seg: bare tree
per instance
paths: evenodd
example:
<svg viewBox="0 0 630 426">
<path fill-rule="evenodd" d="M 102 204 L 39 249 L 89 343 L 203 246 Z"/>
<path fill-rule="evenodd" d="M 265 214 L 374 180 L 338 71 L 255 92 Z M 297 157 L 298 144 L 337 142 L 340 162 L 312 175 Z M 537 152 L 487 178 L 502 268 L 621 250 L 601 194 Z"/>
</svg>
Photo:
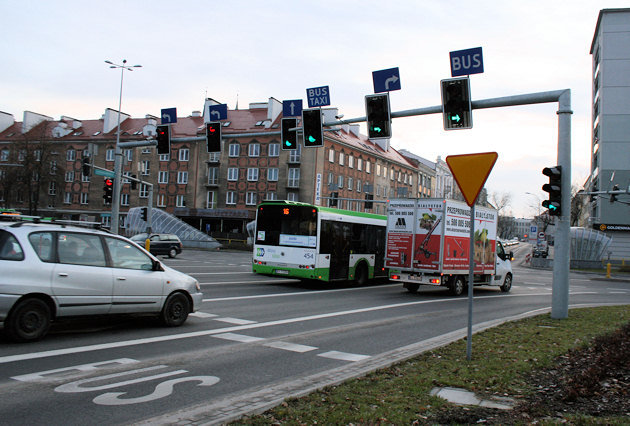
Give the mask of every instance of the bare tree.
<svg viewBox="0 0 630 426">
<path fill-rule="evenodd" d="M 510 238 L 514 236 L 516 232 L 516 226 L 514 218 L 510 213 L 504 214 L 506 209 L 510 206 L 512 198 L 511 193 L 505 192 L 497 193 L 499 192 L 493 192 L 491 196 L 491 202 L 498 211 L 498 217 L 497 232 L 499 237 L 504 238 Z"/>
</svg>

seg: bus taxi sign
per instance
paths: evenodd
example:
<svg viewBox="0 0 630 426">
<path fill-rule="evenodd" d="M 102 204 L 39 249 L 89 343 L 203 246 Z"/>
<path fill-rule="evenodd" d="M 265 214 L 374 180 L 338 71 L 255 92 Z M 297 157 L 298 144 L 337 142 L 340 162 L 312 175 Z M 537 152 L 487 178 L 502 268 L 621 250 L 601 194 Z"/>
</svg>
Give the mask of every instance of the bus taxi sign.
<svg viewBox="0 0 630 426">
<path fill-rule="evenodd" d="M 455 155 L 447 156 L 446 161 L 466 201 L 469 206 L 473 206 L 491 171 L 498 157 L 498 153 L 494 152 L 488 152 L 486 153 Z"/>
</svg>

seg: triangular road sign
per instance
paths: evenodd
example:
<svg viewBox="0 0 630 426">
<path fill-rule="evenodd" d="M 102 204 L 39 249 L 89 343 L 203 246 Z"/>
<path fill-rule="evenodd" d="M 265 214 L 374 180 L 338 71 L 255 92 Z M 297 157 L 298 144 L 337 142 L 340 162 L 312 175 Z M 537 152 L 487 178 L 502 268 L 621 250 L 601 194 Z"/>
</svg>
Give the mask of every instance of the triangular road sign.
<svg viewBox="0 0 630 426">
<path fill-rule="evenodd" d="M 446 161 L 466 201 L 469 206 L 473 206 L 491 171 L 498 157 L 498 153 L 494 152 L 488 152 L 486 153 L 455 155 L 447 156 Z"/>
</svg>

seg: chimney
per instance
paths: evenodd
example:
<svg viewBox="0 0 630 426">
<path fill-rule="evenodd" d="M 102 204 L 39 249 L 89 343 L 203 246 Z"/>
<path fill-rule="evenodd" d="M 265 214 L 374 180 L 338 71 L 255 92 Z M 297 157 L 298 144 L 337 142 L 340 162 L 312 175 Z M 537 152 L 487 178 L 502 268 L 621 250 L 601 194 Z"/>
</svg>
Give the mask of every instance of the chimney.
<svg viewBox="0 0 630 426">
<path fill-rule="evenodd" d="M 24 111 L 24 117 L 22 125 L 22 133 L 26 133 L 39 124 L 44 121 L 53 121 L 53 118 L 40 114 L 28 111 Z"/>
<path fill-rule="evenodd" d="M 8 113 L 2 112 L 0 110 L 0 132 L 2 132 L 12 126 L 15 122 L 13 115 Z"/>
<path fill-rule="evenodd" d="M 121 124 L 125 120 L 130 117 L 130 115 L 118 112 L 109 108 L 106 108 L 104 116 L 103 129 L 103 133 L 110 133 L 113 129 L 117 128 L 118 122 L 118 117 L 120 114 L 120 120 Z"/>
</svg>

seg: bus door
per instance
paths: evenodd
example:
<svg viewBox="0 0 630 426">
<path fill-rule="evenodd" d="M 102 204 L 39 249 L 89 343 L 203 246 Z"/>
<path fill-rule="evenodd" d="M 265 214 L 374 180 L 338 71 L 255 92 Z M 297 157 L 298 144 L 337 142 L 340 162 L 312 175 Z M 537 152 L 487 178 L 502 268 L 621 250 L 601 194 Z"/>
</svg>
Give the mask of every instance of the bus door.
<svg viewBox="0 0 630 426">
<path fill-rule="evenodd" d="M 330 262 L 330 267 L 329 280 L 344 280 L 348 279 L 349 267 L 351 228 L 350 224 L 328 221 L 323 226 L 323 230 L 322 239 L 327 239 L 331 257 Z"/>
</svg>

